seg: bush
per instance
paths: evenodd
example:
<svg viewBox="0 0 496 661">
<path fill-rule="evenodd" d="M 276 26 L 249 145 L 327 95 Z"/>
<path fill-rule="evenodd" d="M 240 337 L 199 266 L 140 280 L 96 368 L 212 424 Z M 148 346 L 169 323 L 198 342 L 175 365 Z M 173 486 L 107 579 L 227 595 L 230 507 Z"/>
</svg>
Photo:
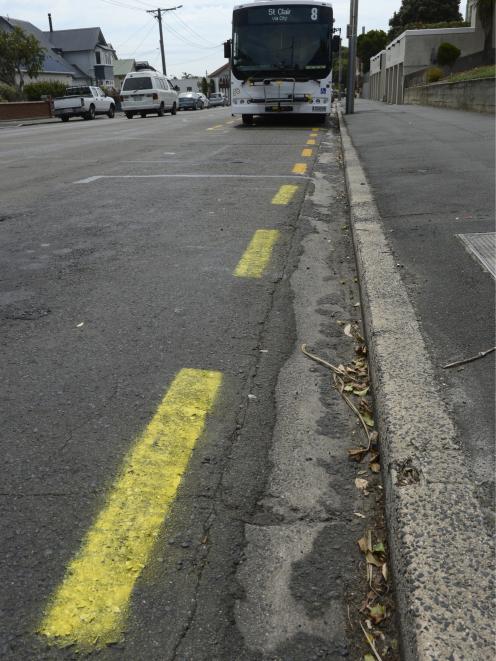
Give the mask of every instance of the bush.
<svg viewBox="0 0 496 661">
<path fill-rule="evenodd" d="M 2 83 L 0 83 L 0 100 L 5 101 L 10 101 L 8 102 L 20 100 L 21 98 L 18 91 L 15 87 Z"/>
<path fill-rule="evenodd" d="M 450 43 L 445 42 L 440 45 L 437 52 L 437 61 L 439 65 L 452 67 L 462 52 L 457 47 Z"/>
<path fill-rule="evenodd" d="M 66 93 L 67 85 L 57 81 L 46 81 L 44 82 L 38 82 L 25 85 L 24 90 L 24 94 L 29 101 L 36 101 L 46 96 L 55 97 L 63 96 Z"/>
<path fill-rule="evenodd" d="M 444 75 L 442 70 L 438 67 L 432 67 L 428 69 L 427 74 L 427 82 L 429 83 L 433 83 L 439 81 L 443 76 Z"/>
</svg>

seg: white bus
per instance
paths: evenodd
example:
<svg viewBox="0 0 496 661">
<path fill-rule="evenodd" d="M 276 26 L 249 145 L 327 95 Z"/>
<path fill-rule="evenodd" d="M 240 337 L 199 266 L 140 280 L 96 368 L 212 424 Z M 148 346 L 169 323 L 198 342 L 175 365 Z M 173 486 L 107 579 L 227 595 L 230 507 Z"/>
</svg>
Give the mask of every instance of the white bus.
<svg viewBox="0 0 496 661">
<path fill-rule="evenodd" d="M 333 10 L 329 2 L 313 2 L 309 0 L 291 0 L 282 3 L 269 0 L 254 0 L 256 1 L 234 7 L 232 40 L 226 43 L 225 54 L 231 61 L 231 98 L 233 115 L 241 115 L 245 124 L 251 124 L 255 115 L 276 114 L 308 114 L 325 118 L 330 113 L 332 84 L 332 53 L 339 49 L 339 37 L 333 37 Z"/>
</svg>

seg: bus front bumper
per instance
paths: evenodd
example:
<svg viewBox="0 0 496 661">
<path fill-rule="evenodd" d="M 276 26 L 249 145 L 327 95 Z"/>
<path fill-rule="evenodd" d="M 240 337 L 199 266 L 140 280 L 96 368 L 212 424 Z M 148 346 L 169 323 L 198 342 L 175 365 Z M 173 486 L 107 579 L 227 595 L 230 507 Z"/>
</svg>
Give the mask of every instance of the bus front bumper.
<svg viewBox="0 0 496 661">
<path fill-rule="evenodd" d="M 232 115 L 243 114 L 251 115 L 276 114 L 328 114 L 330 111 L 330 104 L 318 102 L 306 103 L 300 103 L 288 101 L 279 102 L 255 103 L 248 103 L 237 99 L 232 102 Z"/>
</svg>

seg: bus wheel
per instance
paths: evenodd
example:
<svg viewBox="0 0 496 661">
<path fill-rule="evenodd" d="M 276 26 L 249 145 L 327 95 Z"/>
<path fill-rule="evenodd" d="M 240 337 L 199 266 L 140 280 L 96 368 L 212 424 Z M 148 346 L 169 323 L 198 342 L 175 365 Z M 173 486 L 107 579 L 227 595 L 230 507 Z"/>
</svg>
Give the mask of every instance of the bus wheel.
<svg viewBox="0 0 496 661">
<path fill-rule="evenodd" d="M 243 124 L 248 125 L 252 125 L 253 123 L 253 115 L 249 114 L 242 114 L 242 120 Z"/>
</svg>

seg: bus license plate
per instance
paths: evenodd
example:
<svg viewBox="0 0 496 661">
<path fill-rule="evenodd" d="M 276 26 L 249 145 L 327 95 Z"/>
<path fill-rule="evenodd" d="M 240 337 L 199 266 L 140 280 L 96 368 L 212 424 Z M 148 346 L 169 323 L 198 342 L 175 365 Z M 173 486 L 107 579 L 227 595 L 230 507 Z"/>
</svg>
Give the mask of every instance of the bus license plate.
<svg viewBox="0 0 496 661">
<path fill-rule="evenodd" d="M 291 106 L 266 106 L 265 111 L 268 112 L 284 112 L 293 111 L 293 107 Z"/>
</svg>

